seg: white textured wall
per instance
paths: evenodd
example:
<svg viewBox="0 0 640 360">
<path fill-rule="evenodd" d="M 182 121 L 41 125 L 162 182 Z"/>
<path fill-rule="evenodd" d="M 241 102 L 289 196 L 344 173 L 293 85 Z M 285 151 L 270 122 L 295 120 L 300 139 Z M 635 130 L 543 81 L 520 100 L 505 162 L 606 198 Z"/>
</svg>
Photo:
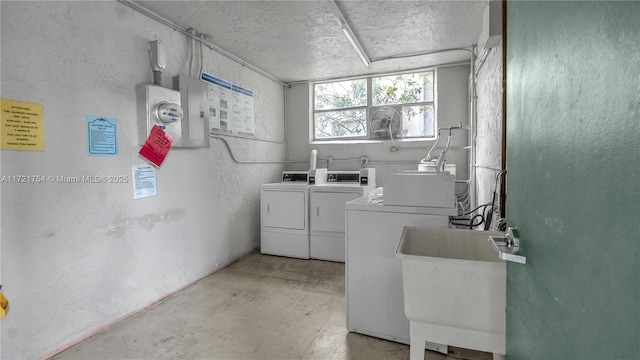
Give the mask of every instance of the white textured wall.
<svg viewBox="0 0 640 360">
<path fill-rule="evenodd" d="M 259 245 L 259 184 L 277 180 L 282 165 L 241 165 L 233 162 L 221 141 L 212 139 L 211 149 L 173 149 L 157 173 L 158 196 L 133 201 L 132 184 L 1 184 L 1 274 L 4 293 L 11 300 L 11 312 L 1 321 L 2 359 L 34 359 L 50 353 L 143 306 L 202 277 Z M 182 35 L 116 2 L 19 2 L 1 1 L 2 98 L 44 104 L 45 152 L 1 151 L 1 175 L 126 175 L 131 176 L 131 165 L 146 162 L 137 155 L 135 84 L 151 81 L 147 49 L 147 41 L 159 39 L 164 42 L 169 58 L 162 85 L 170 87 L 173 75 L 188 73 L 188 42 Z M 253 90 L 255 95 L 256 133 L 260 138 L 283 139 L 284 92 L 282 87 L 205 48 L 205 71 Z M 118 157 L 87 157 L 85 115 L 112 117 L 118 120 Z M 229 139 L 240 159 L 285 159 L 284 145 L 240 139 Z"/>
<path fill-rule="evenodd" d="M 476 150 L 476 184 L 478 204 L 490 203 L 493 198 L 493 194 L 496 184 L 496 177 L 501 169 L 502 119 L 503 92 L 502 71 L 502 42 L 499 46 L 492 48 L 486 60 L 477 77 L 477 127 Z M 500 187 L 498 183 L 495 205 L 499 208 L 500 202 L 499 198 L 500 192 Z M 494 222 L 498 215 L 499 211 L 494 215 Z"/>
<path fill-rule="evenodd" d="M 429 148 L 433 145 L 433 141 L 410 142 L 396 141 L 401 150 L 397 152 L 390 152 L 391 141 L 372 141 L 364 143 L 350 144 L 322 143 L 309 144 L 309 124 L 312 88 L 307 84 L 298 84 L 286 90 L 287 136 L 287 153 L 290 160 L 302 160 L 309 159 L 311 149 L 317 149 L 319 159 L 330 157 L 337 159 L 356 159 L 349 161 L 335 161 L 329 169 L 344 170 L 358 169 L 360 165 L 360 157 L 367 156 L 372 163 L 367 167 L 376 167 L 377 186 L 382 186 L 389 175 L 402 170 L 416 170 L 418 162 L 427 155 Z M 468 124 L 468 86 L 469 66 L 443 67 L 437 70 L 437 102 L 436 106 L 438 127 L 447 127 Z M 457 179 L 468 179 L 468 150 L 454 150 L 448 152 L 447 161 L 457 165 Z M 451 146 L 460 147 L 467 145 L 468 131 L 455 131 Z M 466 185 L 458 185 L 457 192 L 464 191 Z M 443 147 L 446 143 L 446 138 L 439 141 Z M 301 163 L 298 167 L 302 169 L 309 166 Z M 317 167 L 325 167 L 324 163 L 319 163 Z"/>
</svg>

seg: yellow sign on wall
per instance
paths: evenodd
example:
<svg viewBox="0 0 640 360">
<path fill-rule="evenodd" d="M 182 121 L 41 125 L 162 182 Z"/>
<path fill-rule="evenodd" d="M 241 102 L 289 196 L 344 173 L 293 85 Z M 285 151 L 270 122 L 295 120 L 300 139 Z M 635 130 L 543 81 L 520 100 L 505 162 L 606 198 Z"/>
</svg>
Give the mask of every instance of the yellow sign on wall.
<svg viewBox="0 0 640 360">
<path fill-rule="evenodd" d="M 4 318 L 7 314 L 9 310 L 9 303 L 2 293 L 1 291 L 0 293 L 0 319 Z"/>
<path fill-rule="evenodd" d="M 3 99 L 0 99 L 1 106 L 0 121 L 0 150 L 9 150 L 44 151 L 44 133 L 43 110 L 43 105 Z"/>
</svg>

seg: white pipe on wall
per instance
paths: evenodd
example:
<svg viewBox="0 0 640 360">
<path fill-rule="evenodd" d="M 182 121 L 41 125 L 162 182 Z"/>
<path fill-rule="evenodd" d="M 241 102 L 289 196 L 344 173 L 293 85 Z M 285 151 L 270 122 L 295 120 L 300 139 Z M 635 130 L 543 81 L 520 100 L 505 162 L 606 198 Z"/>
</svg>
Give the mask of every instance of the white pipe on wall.
<svg viewBox="0 0 640 360">
<path fill-rule="evenodd" d="M 238 160 L 235 156 L 228 142 L 225 138 L 217 136 L 210 136 L 215 139 L 220 140 L 225 144 L 228 151 L 233 161 L 239 164 L 275 164 L 296 163 L 304 163 L 307 161 L 299 161 L 277 160 Z"/>
<path fill-rule="evenodd" d="M 473 209 L 477 206 L 476 183 L 476 170 L 474 166 L 476 162 L 476 151 L 477 129 L 477 103 L 476 82 L 475 59 L 475 52 L 477 48 L 475 48 L 471 51 L 470 72 L 470 82 L 469 87 L 470 97 L 469 101 L 470 107 L 470 129 L 469 133 L 470 145 L 469 174 L 470 181 L 469 190 L 469 194 L 470 208 Z"/>
<path fill-rule="evenodd" d="M 312 149 L 310 159 L 310 169 L 312 170 L 316 169 L 317 165 L 317 158 L 318 150 L 316 149 Z"/>
</svg>

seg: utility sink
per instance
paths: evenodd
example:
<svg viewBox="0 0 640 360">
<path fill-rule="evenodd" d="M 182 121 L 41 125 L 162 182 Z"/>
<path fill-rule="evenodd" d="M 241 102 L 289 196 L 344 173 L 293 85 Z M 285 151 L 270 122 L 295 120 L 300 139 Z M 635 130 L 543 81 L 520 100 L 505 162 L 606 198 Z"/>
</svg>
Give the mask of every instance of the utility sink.
<svg viewBox="0 0 640 360">
<path fill-rule="evenodd" d="M 504 261 L 500 260 L 488 243 L 488 236 L 504 236 L 505 233 L 443 228 L 431 228 L 405 227 L 396 252 L 396 257 L 402 260 L 404 306 L 405 314 L 410 322 L 410 331 L 411 359 L 422 359 L 425 341 L 494 353 L 494 357 L 501 358 L 505 352 L 506 266 Z"/>
</svg>

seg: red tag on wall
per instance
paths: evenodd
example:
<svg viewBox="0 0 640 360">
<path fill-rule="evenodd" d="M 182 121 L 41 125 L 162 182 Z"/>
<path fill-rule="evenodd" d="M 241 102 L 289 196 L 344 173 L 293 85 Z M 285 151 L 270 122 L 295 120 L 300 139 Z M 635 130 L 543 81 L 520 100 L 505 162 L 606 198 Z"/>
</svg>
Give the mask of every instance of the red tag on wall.
<svg viewBox="0 0 640 360">
<path fill-rule="evenodd" d="M 174 139 L 168 134 L 156 125 L 154 125 L 147 140 L 139 152 L 140 155 L 156 166 L 159 167 L 164 160 L 170 149 Z"/>
</svg>

